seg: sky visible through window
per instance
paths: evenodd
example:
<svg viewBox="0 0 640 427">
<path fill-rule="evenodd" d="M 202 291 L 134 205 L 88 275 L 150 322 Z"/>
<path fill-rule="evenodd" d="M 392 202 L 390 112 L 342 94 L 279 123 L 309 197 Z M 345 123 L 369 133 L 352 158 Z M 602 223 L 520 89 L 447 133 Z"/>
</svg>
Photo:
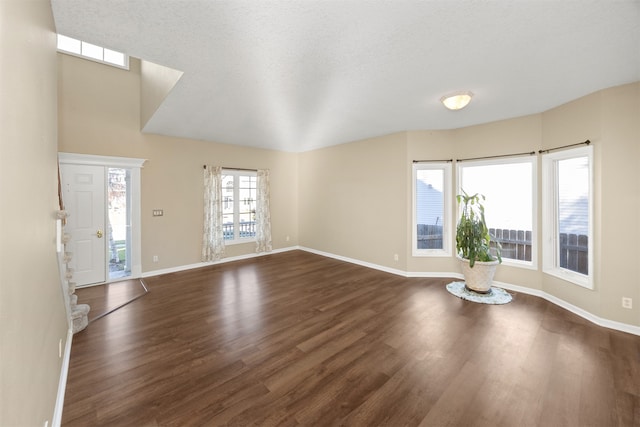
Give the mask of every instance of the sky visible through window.
<svg viewBox="0 0 640 427">
<path fill-rule="evenodd" d="M 470 195 L 477 193 L 482 194 L 487 198 L 484 202 L 487 223 L 490 228 L 530 231 L 532 230 L 532 162 L 519 162 L 517 163 L 484 165 L 472 166 L 461 166 L 461 188 Z"/>
<path fill-rule="evenodd" d="M 57 49 L 63 52 L 69 53 L 78 56 L 91 59 L 100 62 L 124 68 L 128 68 L 128 56 L 123 53 L 105 48 L 79 40 L 59 34 L 57 35 Z"/>
</svg>

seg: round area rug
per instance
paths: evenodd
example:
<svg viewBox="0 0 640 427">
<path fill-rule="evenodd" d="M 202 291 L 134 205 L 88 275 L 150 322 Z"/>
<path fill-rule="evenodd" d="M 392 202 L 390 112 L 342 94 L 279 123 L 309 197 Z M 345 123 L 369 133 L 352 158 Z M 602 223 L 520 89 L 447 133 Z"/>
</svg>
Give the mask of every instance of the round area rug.
<svg viewBox="0 0 640 427">
<path fill-rule="evenodd" d="M 462 299 L 473 302 L 487 304 L 505 304 L 511 302 L 512 298 L 511 294 L 510 294 L 503 289 L 495 287 L 491 287 L 489 293 L 485 294 L 477 293 L 467 289 L 464 282 L 453 282 L 446 285 L 448 292 Z"/>
</svg>

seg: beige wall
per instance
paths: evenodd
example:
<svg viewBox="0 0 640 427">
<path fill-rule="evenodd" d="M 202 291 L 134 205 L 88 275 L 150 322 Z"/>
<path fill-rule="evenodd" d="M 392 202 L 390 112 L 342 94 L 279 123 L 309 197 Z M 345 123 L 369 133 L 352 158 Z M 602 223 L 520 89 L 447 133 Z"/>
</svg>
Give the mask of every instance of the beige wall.
<svg viewBox="0 0 640 427">
<path fill-rule="evenodd" d="M 605 90 L 538 115 L 451 131 L 405 132 L 296 155 L 140 133 L 140 70 L 135 60 L 130 72 L 59 54 L 56 71 L 55 32 L 49 1 L 0 1 L 1 84 L 0 137 L 0 240 L 0 256 L 1 388 L 0 425 L 40 425 L 52 420 L 61 365 L 57 342 L 65 340 L 68 327 L 55 252 L 56 166 L 56 76 L 59 71 L 59 150 L 80 153 L 147 158 L 142 175 L 143 248 L 143 271 L 199 263 L 202 198 L 201 164 L 216 163 L 228 166 L 271 169 L 273 181 L 272 205 L 274 248 L 299 245 L 406 271 L 456 271 L 453 259 L 417 259 L 410 257 L 410 161 L 414 158 L 454 158 L 551 147 L 588 139 L 594 141 L 596 160 L 595 290 L 586 290 L 541 273 L 503 268 L 496 279 L 542 290 L 604 318 L 640 326 L 640 291 L 636 271 L 637 255 L 632 246 L 640 239 L 638 220 L 640 171 L 636 164 L 640 154 L 640 83 Z M 634 298 L 634 310 L 620 309 L 621 296 Z M 246 245 L 229 248 L 230 256 L 254 251 Z M 151 209 L 165 208 L 165 217 L 151 218 Z M 153 253 L 159 255 L 160 263 L 150 263 Z"/>
<path fill-rule="evenodd" d="M 542 273 L 540 249 L 537 270 L 502 265 L 495 280 L 546 292 L 597 316 L 634 325 L 640 325 L 640 294 L 632 269 L 634 252 L 618 253 L 632 241 L 640 239 L 640 230 L 634 219 L 640 203 L 635 187 L 640 181 L 639 171 L 632 163 L 638 158 L 640 83 L 604 90 L 543 113 L 448 131 L 408 131 L 334 146 L 299 154 L 286 153 L 140 133 L 140 61 L 133 60 L 130 72 L 59 54 L 59 78 L 60 151 L 143 158 L 149 159 L 142 172 L 142 204 L 143 272 L 194 264 L 200 262 L 200 239 L 202 215 L 202 163 L 251 168 L 270 168 L 272 172 L 272 217 L 275 249 L 297 245 L 402 271 L 422 273 L 444 273 L 459 272 L 455 258 L 411 257 L 411 161 L 415 159 L 455 159 L 535 151 L 591 139 L 595 144 L 596 159 L 595 290 L 587 290 Z M 252 254 L 252 245 L 228 247 L 228 255 Z M 634 310 L 622 310 L 620 302 L 623 295 L 634 298 Z M 165 217 L 151 218 L 151 209 L 165 209 Z M 159 255 L 160 263 L 150 263 L 153 255 Z M 624 233 L 618 228 L 625 223 Z M 542 238 L 539 225 L 538 242 Z"/>
<path fill-rule="evenodd" d="M 600 218 L 596 231 L 599 241 L 596 266 L 600 269 L 597 273 L 597 285 L 601 295 L 601 313 L 604 318 L 615 318 L 624 323 L 640 325 L 640 280 L 637 273 L 638 253 L 633 249 L 640 240 L 640 170 L 638 163 L 640 156 L 640 83 L 610 89 L 602 93 L 602 148 L 599 163 L 600 173 L 599 201 L 597 214 Z M 634 310 L 620 310 L 622 296 L 633 298 Z"/>
<path fill-rule="evenodd" d="M 65 345 L 69 326 L 64 303 L 55 247 L 55 213 L 58 208 L 57 197 L 56 37 L 49 1 L 0 0 L 0 104 L 0 228 L 0 379 L 0 426 L 42 426 L 47 421 L 52 422 L 62 361 L 58 354 L 59 339 Z"/>
<path fill-rule="evenodd" d="M 406 271 L 407 255 L 406 237 L 407 223 L 406 207 L 409 202 L 405 190 L 408 167 L 406 163 L 406 137 L 404 132 L 317 150 L 300 154 L 299 195 L 300 245 L 313 249 Z M 398 262 L 393 258 L 398 254 Z"/>
<path fill-rule="evenodd" d="M 577 287 L 550 276 L 543 275 L 543 289 L 547 292 L 601 317 L 629 324 L 640 325 L 640 287 L 637 274 L 638 255 L 632 248 L 640 238 L 640 229 L 638 222 L 640 207 L 639 193 L 640 173 L 637 163 L 640 155 L 640 82 L 601 91 L 543 113 L 543 149 L 589 139 L 594 144 L 594 188 L 595 192 L 594 263 L 595 290 L 588 290 Z M 621 297 L 633 297 L 634 308 L 630 310 L 621 308 Z"/>
<path fill-rule="evenodd" d="M 140 91 L 141 95 L 140 118 L 141 124 L 142 129 L 160 106 L 182 76 L 184 72 L 167 67 L 147 61 L 141 60 L 140 63 L 141 87 Z"/>
<path fill-rule="evenodd" d="M 461 159 L 497 155 L 537 152 L 541 146 L 541 128 L 542 120 L 540 115 L 531 115 L 523 117 L 458 129 L 452 132 L 452 144 L 455 149 L 455 159 Z M 535 289 L 541 289 L 541 278 L 538 270 L 533 270 L 505 265 L 500 266 L 494 280 Z M 540 251 L 537 258 L 540 266 Z"/>
<path fill-rule="evenodd" d="M 140 92 L 141 88 L 140 61 L 132 59 L 130 71 L 88 61 L 64 54 L 58 54 L 59 88 L 59 148 L 61 152 L 141 158 L 148 159 L 141 172 L 142 250 L 142 271 L 146 272 L 200 263 L 203 214 L 203 164 L 208 164 L 242 168 L 270 168 L 272 185 L 271 202 L 273 247 L 277 249 L 297 245 L 298 233 L 297 194 L 297 154 L 140 133 Z M 227 245 L 227 257 L 255 253 L 255 244 Z M 151 217 L 152 209 L 164 209 L 164 217 Z M 153 255 L 158 255 L 159 262 L 152 263 Z"/>
<path fill-rule="evenodd" d="M 640 326 L 640 292 L 634 266 L 637 256 L 628 247 L 640 239 L 640 228 L 638 224 L 640 169 L 635 164 L 640 156 L 640 82 L 601 91 L 540 114 L 446 131 L 411 131 L 317 150 L 300 155 L 300 215 L 301 245 L 319 250 L 409 272 L 436 274 L 461 271 L 454 257 L 411 257 L 411 250 L 411 164 L 412 160 L 446 160 L 528 152 L 570 144 L 590 139 L 595 147 L 596 226 L 595 231 L 595 290 L 589 290 L 542 273 L 541 249 L 539 245 L 537 270 L 501 265 L 496 276 L 497 281 L 540 290 L 605 319 Z M 622 296 L 634 298 L 634 309 L 621 309 Z M 400 263 L 389 262 L 392 253 L 401 253 Z M 538 214 L 538 243 L 542 239 L 541 218 Z M 370 229 L 378 227 L 378 235 L 370 236 Z M 407 225 L 403 227 L 389 227 L 390 222 Z M 537 203 L 539 213 L 542 200 L 539 190 Z M 394 193 L 402 186 L 403 197 Z M 371 181 L 363 182 L 363 176 L 371 176 Z M 368 185 L 371 191 L 362 190 L 363 184 Z M 385 171 L 382 175 L 370 171 Z M 450 207 L 455 211 L 455 199 Z M 353 217 L 360 217 L 354 225 Z"/>
</svg>

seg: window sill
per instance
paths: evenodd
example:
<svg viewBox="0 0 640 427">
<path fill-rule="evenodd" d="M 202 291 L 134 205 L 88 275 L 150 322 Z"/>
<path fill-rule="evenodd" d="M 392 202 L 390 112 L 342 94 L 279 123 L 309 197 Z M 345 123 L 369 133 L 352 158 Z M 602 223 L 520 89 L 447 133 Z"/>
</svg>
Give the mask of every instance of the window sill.
<svg viewBox="0 0 640 427">
<path fill-rule="evenodd" d="M 508 258 L 502 258 L 502 263 L 501 265 L 512 267 L 527 269 L 532 270 L 538 270 L 538 266 L 532 261 L 528 261 L 516 260 Z"/>
<path fill-rule="evenodd" d="M 224 241 L 225 246 L 229 246 L 242 244 L 255 243 L 257 239 L 253 238 L 245 238 L 245 239 L 225 240 Z"/>
<path fill-rule="evenodd" d="M 542 272 L 560 279 L 577 285 L 586 289 L 593 290 L 593 286 L 592 281 L 590 276 L 586 276 L 578 273 L 575 273 L 569 270 L 558 268 L 551 269 L 546 269 Z"/>
<path fill-rule="evenodd" d="M 430 250 L 419 250 L 413 249 L 412 254 L 413 257 L 450 257 L 452 256 L 451 252 L 450 252 L 443 250 L 434 249 Z"/>
</svg>

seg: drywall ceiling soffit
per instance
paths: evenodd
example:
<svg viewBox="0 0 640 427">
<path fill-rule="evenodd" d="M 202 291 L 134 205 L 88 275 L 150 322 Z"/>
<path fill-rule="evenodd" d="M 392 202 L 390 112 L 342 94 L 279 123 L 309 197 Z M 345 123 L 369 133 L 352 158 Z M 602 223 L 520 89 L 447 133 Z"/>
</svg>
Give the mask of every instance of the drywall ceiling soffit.
<svg viewBox="0 0 640 427">
<path fill-rule="evenodd" d="M 140 60 L 140 83 L 141 87 L 140 94 L 141 98 L 140 117 L 143 132 L 146 125 L 169 94 L 173 89 L 184 73 L 174 69 L 148 61 Z"/>
<path fill-rule="evenodd" d="M 640 2 L 634 0 L 532 1 L 497 0 L 492 2 L 407 0 L 401 1 L 294 1 L 51 0 L 58 32 L 117 50 L 185 73 L 147 122 L 145 131 L 174 136 L 297 152 L 405 130 L 456 128 L 544 111 L 597 90 L 640 80 Z M 455 90 L 471 90 L 475 95 L 469 107 L 457 112 L 446 111 L 439 102 L 440 96 Z"/>
</svg>

